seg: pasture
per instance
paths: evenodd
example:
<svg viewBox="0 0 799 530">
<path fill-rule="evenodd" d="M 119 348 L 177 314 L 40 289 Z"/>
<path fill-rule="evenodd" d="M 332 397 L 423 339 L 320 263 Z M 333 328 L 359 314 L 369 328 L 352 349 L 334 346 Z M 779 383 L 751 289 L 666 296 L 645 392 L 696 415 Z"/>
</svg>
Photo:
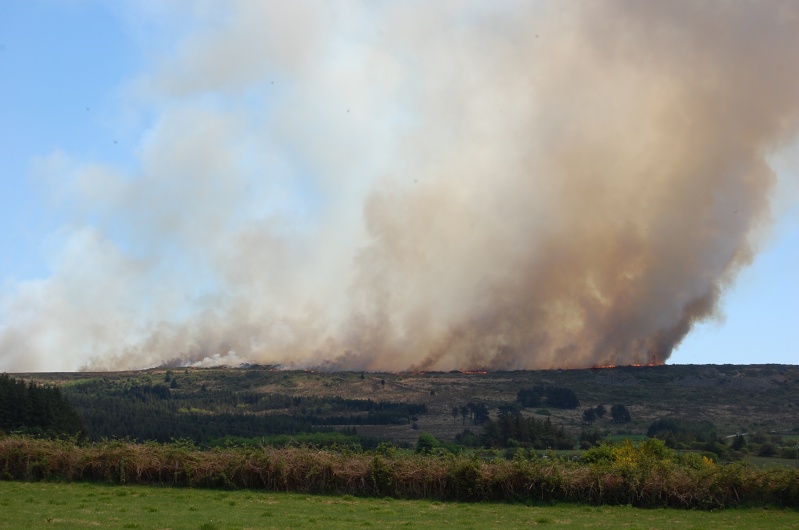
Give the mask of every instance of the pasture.
<svg viewBox="0 0 799 530">
<path fill-rule="evenodd" d="M 799 512 L 781 509 L 745 508 L 711 511 L 663 509 L 641 509 L 624 506 L 591 506 L 570 504 L 538 505 L 491 503 L 453 503 L 424 500 L 406 500 L 310 495 L 239 490 L 219 490 L 149 486 L 120 486 L 91 483 L 66 483 L 2 481 L 0 485 L 0 528 L 117 529 L 168 529 L 217 530 L 287 528 L 474 528 L 582 528 L 595 529 L 724 528 L 747 529 L 799 528 Z"/>
</svg>

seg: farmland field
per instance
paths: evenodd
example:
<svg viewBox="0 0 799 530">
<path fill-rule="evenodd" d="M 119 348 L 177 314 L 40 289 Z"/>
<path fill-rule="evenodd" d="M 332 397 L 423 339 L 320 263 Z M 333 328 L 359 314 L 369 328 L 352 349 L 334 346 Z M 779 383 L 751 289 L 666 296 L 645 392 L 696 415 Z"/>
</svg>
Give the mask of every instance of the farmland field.
<svg viewBox="0 0 799 530">
<path fill-rule="evenodd" d="M 235 491 L 139 486 L 112 486 L 87 483 L 7 482 L 0 482 L 0 528 L 96 528 L 189 529 L 320 528 L 510 528 L 531 527 L 554 528 L 765 528 L 799 528 L 799 511 L 756 508 L 722 510 L 713 512 L 663 509 L 647 510 L 621 506 L 616 507 L 561 504 L 550 506 L 528 506 L 520 504 L 473 503 L 446 503 L 422 500 L 412 501 L 341 496 L 316 496 L 239 490 Z"/>
</svg>

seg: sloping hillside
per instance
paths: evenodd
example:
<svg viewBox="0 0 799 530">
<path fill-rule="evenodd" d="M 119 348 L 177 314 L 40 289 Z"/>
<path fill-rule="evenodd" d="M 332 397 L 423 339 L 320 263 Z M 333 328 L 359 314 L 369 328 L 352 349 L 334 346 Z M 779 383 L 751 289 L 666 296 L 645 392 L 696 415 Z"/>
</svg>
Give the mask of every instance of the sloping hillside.
<svg viewBox="0 0 799 530">
<path fill-rule="evenodd" d="M 260 366 L 203 369 L 179 368 L 104 373 L 52 373 L 18 374 L 18 377 L 59 385 L 82 415 L 132 414 L 126 421 L 132 437 L 147 422 L 172 422 L 177 437 L 182 437 L 179 427 L 198 422 L 221 423 L 214 432 L 223 432 L 227 424 L 241 426 L 233 416 L 247 417 L 250 427 L 240 428 L 239 436 L 256 436 L 281 418 L 309 421 L 312 428 L 342 429 L 347 422 L 361 435 L 414 443 L 422 431 L 448 441 L 467 428 L 477 433 L 482 428 L 460 410 L 468 403 L 485 405 L 493 419 L 501 406 L 518 405 L 517 394 L 522 389 L 559 387 L 572 390 L 579 400 L 578 408 L 564 409 L 551 406 L 545 400 L 537 407 L 520 408 L 523 415 L 547 418 L 576 437 L 587 426 L 582 417 L 584 409 L 602 404 L 609 410 L 613 404 L 625 404 L 632 421 L 624 424 L 613 423 L 608 413 L 590 426 L 614 434 L 644 434 L 651 423 L 658 418 L 673 417 L 713 422 L 722 436 L 743 432 L 771 432 L 790 433 L 799 431 L 799 367 L 791 365 L 684 365 L 674 366 L 604 368 L 600 369 L 474 373 L 374 373 L 286 371 Z M 275 396 L 302 398 L 286 408 L 275 405 Z M 378 404 L 390 415 L 375 423 Z M 132 412 L 110 407 L 110 402 L 132 407 Z M 407 408 L 400 404 L 411 404 L 425 407 Z M 373 405 L 355 403 L 370 399 Z M 303 423 L 290 428 L 303 429 Z M 329 398 L 341 398 L 336 404 Z"/>
</svg>

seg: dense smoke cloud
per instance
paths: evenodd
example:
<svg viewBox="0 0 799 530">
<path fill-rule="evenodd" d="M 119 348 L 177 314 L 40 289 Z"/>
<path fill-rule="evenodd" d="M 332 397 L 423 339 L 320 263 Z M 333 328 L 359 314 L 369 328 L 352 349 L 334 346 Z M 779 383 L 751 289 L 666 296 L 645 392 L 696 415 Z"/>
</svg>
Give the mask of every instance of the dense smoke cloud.
<svg viewBox="0 0 799 530">
<path fill-rule="evenodd" d="M 53 252 L 52 277 L 7 286 L 0 301 L 0 370 L 122 369 L 173 363 L 253 362 L 349 369 L 549 368 L 663 362 L 696 323 L 714 316 L 721 293 L 752 258 L 758 235 L 769 222 L 769 201 L 776 179 L 767 158 L 794 139 L 799 126 L 799 2 L 704 2 L 694 0 L 661 2 L 239 2 L 185 12 L 193 29 L 129 88 L 130 99 L 156 117 L 140 141 L 137 167 L 124 168 L 73 160 L 63 152 L 39 160 L 36 172 L 48 188 L 59 182 L 59 199 L 75 220 L 53 239 L 64 242 Z"/>
</svg>

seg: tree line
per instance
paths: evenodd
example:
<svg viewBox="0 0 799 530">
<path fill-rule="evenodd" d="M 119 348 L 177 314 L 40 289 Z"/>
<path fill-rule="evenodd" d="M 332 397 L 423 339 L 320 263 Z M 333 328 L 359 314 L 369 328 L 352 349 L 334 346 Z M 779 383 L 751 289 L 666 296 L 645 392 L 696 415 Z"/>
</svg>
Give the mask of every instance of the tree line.
<svg viewBox="0 0 799 530">
<path fill-rule="evenodd" d="M 505 410 L 499 414 L 497 420 L 489 420 L 485 425 L 482 433 L 479 438 L 483 446 L 496 448 L 516 446 L 540 449 L 572 449 L 575 444 L 574 439 L 565 433 L 562 427 L 556 427 L 548 417 L 540 421 L 534 417 L 525 417 L 519 412 Z"/>
<path fill-rule="evenodd" d="M 547 406 L 555 408 L 572 409 L 577 408 L 580 404 L 579 400 L 573 390 L 563 387 L 537 385 L 532 388 L 519 390 L 517 394 L 517 401 L 523 407 L 532 407 Z"/>
<path fill-rule="evenodd" d="M 30 434 L 50 436 L 80 434 L 83 430 L 83 426 L 77 413 L 63 395 L 58 387 L 50 386 L 44 386 L 14 378 L 6 374 L 0 374 L 0 430 Z"/>
<path fill-rule="evenodd" d="M 226 436 L 248 438 L 346 430 L 347 434 L 354 435 L 354 429 L 345 426 L 405 424 L 416 415 L 427 412 L 424 404 L 395 403 L 382 401 L 347 399 L 339 397 L 294 396 L 210 388 L 204 384 L 199 387 L 180 383 L 175 375 L 168 374 L 169 383 L 133 379 L 117 384 L 102 379 L 90 380 L 63 389 L 81 417 L 91 439 L 126 437 L 137 440 L 167 442 L 173 439 L 187 439 L 206 445 Z"/>
<path fill-rule="evenodd" d="M 630 413 L 625 405 L 619 404 L 613 404 L 610 411 L 612 424 L 613 423 L 619 424 L 628 423 L 633 420 Z M 606 410 L 605 405 L 601 404 L 596 407 L 585 409 L 582 415 L 582 421 L 589 424 L 589 425 L 606 416 Z"/>
</svg>

